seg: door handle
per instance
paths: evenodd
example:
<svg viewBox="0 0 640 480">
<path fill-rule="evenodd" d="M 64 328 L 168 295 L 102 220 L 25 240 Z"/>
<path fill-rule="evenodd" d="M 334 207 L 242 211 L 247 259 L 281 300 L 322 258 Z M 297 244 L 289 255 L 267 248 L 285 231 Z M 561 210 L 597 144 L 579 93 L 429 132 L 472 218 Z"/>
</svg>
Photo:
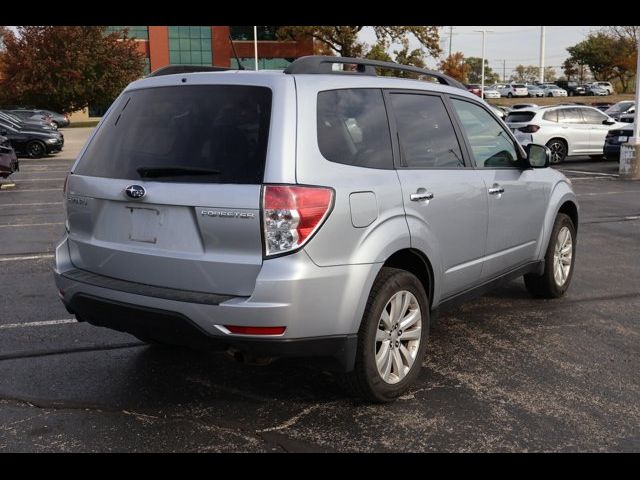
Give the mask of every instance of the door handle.
<svg viewBox="0 0 640 480">
<path fill-rule="evenodd" d="M 492 195 L 498 195 L 504 193 L 504 188 L 499 186 L 495 186 L 493 187 L 488 189 L 488 193 Z"/>
<path fill-rule="evenodd" d="M 410 194 L 410 200 L 413 201 L 419 201 L 430 200 L 434 198 L 434 194 L 430 192 L 422 192 L 418 193 L 414 193 Z"/>
</svg>

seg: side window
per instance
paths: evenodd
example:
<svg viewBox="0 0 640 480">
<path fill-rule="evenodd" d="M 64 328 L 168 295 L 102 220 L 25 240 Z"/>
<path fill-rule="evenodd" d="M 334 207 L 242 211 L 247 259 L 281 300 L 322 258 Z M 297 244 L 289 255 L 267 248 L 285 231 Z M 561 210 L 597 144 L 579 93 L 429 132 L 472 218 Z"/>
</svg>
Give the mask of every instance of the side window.
<svg viewBox="0 0 640 480">
<path fill-rule="evenodd" d="M 500 123 L 481 107 L 470 102 L 452 98 L 452 103 L 459 117 L 468 139 L 478 168 L 502 168 L 506 167 L 519 168 L 520 163 L 516 147 L 514 143 Z"/>
<path fill-rule="evenodd" d="M 594 109 L 588 108 L 581 108 L 582 115 L 585 123 L 590 124 L 595 124 L 602 125 L 602 122 L 607 119 L 607 116 L 598 111 Z"/>
<path fill-rule="evenodd" d="M 403 163 L 410 168 L 461 168 L 465 166 L 459 144 L 450 118 L 440 97 L 420 94 L 392 93 L 390 96 L 397 126 Z"/>
<path fill-rule="evenodd" d="M 579 109 L 575 108 L 563 108 L 558 110 L 558 122 L 560 123 L 579 124 L 584 123 L 582 116 Z"/>
<path fill-rule="evenodd" d="M 544 113 L 543 118 L 543 119 L 547 121 L 558 122 L 558 114 L 557 110 L 552 110 Z"/>
<path fill-rule="evenodd" d="M 321 153 L 329 161 L 348 165 L 384 169 L 393 169 L 393 163 L 389 125 L 381 89 L 343 89 L 319 92 L 317 100 L 317 129 L 318 145 Z"/>
</svg>

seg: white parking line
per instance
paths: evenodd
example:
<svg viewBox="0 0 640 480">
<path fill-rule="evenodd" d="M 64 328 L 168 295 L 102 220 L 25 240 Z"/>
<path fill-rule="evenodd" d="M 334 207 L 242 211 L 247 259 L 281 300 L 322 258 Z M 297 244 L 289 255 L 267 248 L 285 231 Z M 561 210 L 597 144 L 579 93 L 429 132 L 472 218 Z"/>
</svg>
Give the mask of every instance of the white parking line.
<svg viewBox="0 0 640 480">
<path fill-rule="evenodd" d="M 574 170 L 564 169 L 559 170 L 563 172 L 577 173 L 591 175 L 604 176 L 608 176 L 617 177 L 620 175 L 618 174 L 611 174 L 599 172 L 585 171 Z"/>
<path fill-rule="evenodd" d="M 11 190 L 7 190 L 2 194 L 7 193 L 5 194 L 12 193 L 33 192 L 56 191 L 63 193 L 62 192 L 62 188 L 58 187 L 59 188 L 41 189 L 29 189 Z"/>
<path fill-rule="evenodd" d="M 603 195 L 624 194 L 628 194 L 632 193 L 636 194 L 640 193 L 640 189 L 635 191 L 625 191 L 619 192 L 621 191 L 615 192 L 617 191 L 603 192 L 599 192 L 589 193 L 577 194 L 578 197 L 583 196 L 598 196 Z"/>
<path fill-rule="evenodd" d="M 44 223 L 24 224 L 16 224 L 0 225 L 0 228 L 17 227 L 24 227 L 43 226 L 58 225 L 62 225 L 65 223 L 63 222 L 51 222 L 49 223 Z"/>
<path fill-rule="evenodd" d="M 35 182 L 54 181 L 64 181 L 64 178 L 59 178 L 55 177 L 57 178 L 52 178 L 32 179 L 21 179 L 15 180 L 20 183 L 29 182 Z"/>
<path fill-rule="evenodd" d="M 0 258 L 0 262 L 19 261 L 39 259 L 46 258 L 53 258 L 55 254 L 36 254 L 38 255 L 34 255 L 18 256 L 12 257 Z"/>
<path fill-rule="evenodd" d="M 46 321 L 39 321 L 35 322 L 19 323 L 0 325 L 0 329 L 5 329 L 22 328 L 44 326 L 57 325 L 62 324 L 77 323 L 76 319 L 67 318 L 69 319 L 65 319 Z"/>
<path fill-rule="evenodd" d="M 42 202 L 38 203 L 19 203 L 7 204 L 3 204 L 3 207 L 20 206 L 35 206 L 56 205 L 60 205 L 64 202 Z"/>
<path fill-rule="evenodd" d="M 612 177 L 608 176 L 593 176 L 591 177 L 571 177 L 569 178 L 573 181 L 578 180 L 588 180 L 601 179 L 605 179 L 612 180 Z"/>
</svg>

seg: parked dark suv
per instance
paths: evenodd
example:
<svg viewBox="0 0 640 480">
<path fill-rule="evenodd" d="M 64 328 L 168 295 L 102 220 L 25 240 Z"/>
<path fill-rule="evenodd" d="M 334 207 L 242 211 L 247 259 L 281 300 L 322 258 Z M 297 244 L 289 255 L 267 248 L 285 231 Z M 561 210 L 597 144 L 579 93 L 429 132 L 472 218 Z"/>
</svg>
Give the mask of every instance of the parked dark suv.
<svg viewBox="0 0 640 480">
<path fill-rule="evenodd" d="M 561 88 L 566 90 L 568 96 L 585 96 L 587 93 L 586 89 L 582 86 L 580 86 L 577 82 L 569 81 L 565 81 L 559 80 L 554 83 Z"/>
</svg>

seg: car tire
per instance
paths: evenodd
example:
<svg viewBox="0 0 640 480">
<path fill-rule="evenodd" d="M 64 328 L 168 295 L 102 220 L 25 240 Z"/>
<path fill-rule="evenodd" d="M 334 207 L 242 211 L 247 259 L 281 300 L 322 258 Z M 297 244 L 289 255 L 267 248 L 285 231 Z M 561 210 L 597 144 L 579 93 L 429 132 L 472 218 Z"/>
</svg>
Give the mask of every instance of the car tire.
<svg viewBox="0 0 640 480">
<path fill-rule="evenodd" d="M 550 163 L 554 164 L 558 164 L 563 162 L 566 158 L 568 151 L 568 145 L 563 139 L 555 138 L 551 140 L 545 145 L 551 150 L 551 159 Z"/>
<path fill-rule="evenodd" d="M 512 98 L 513 96 L 514 95 L 510 92 L 508 92 L 507 96 L 508 98 Z"/>
<path fill-rule="evenodd" d="M 559 213 L 556 217 L 544 259 L 544 271 L 541 276 L 533 273 L 524 275 L 525 286 L 531 295 L 538 298 L 558 298 L 564 295 L 570 284 L 574 270 L 576 247 L 576 231 L 572 220 L 567 214 Z"/>
<path fill-rule="evenodd" d="M 59 123 L 57 121 L 53 121 L 50 123 L 54 124 L 55 128 L 55 129 L 59 129 L 60 127 Z"/>
<path fill-rule="evenodd" d="M 27 155 L 31 158 L 39 158 L 43 157 L 46 153 L 46 147 L 43 142 L 37 140 L 33 140 L 28 142 L 26 146 L 26 151 Z"/>
<path fill-rule="evenodd" d="M 404 270 L 393 268 L 383 267 L 377 277 L 372 288 L 367 302 L 358 335 L 355 369 L 342 376 L 343 383 L 350 394 L 372 403 L 384 403 L 391 402 L 407 391 L 417 378 L 421 369 L 429 333 L 430 318 L 428 297 L 420 280 L 414 275 Z M 403 320 L 410 323 L 404 325 L 407 330 L 402 332 Z M 399 315 L 394 312 L 405 308 Z"/>
</svg>

